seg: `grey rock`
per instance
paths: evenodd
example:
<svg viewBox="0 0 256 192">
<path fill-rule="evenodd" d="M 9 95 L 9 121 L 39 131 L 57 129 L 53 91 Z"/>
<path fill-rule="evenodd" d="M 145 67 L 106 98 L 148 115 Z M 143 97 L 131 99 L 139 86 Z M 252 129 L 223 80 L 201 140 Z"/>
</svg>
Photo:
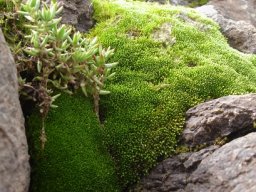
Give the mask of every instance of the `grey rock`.
<svg viewBox="0 0 256 192">
<path fill-rule="evenodd" d="M 16 67 L 12 56 L 3 36 L 1 29 L 0 30 L 0 97 L 0 192 L 24 192 L 28 191 L 30 178 L 29 177 L 30 174 L 29 159 L 27 142 L 25 134 L 24 120 L 19 101 L 17 75 Z"/>
<path fill-rule="evenodd" d="M 134 191 L 153 192 L 200 192 L 242 192 L 254 192 L 256 189 L 256 165 L 256 133 L 250 133 L 250 134 L 234 140 L 226 144 L 221 147 L 217 146 L 212 146 L 193 153 L 186 153 L 171 157 L 158 164 L 150 173 L 149 175 L 142 180 Z"/>
<path fill-rule="evenodd" d="M 228 96 L 203 103 L 187 111 L 186 127 L 182 135 L 184 143 L 190 146 L 195 146 L 204 143 L 212 143 L 217 137 L 232 136 L 233 140 L 222 146 L 212 145 L 197 152 L 192 152 L 180 154 L 169 158 L 163 161 L 153 168 L 149 175 L 142 179 L 138 186 L 133 190 L 147 192 L 151 191 L 160 192 L 174 191 L 177 192 L 224 192 L 228 191 L 233 192 L 252 192 L 256 190 L 256 182 L 254 178 L 256 177 L 256 132 L 246 134 L 255 130 L 256 112 L 256 94 L 248 94 L 246 95 L 238 95 Z"/>
<path fill-rule="evenodd" d="M 255 129 L 254 125 L 256 118 L 256 94 L 249 94 L 245 95 L 238 95 L 228 96 L 217 99 L 200 104 L 190 109 L 186 113 L 186 125 L 184 130 L 182 134 L 182 142 L 187 145 L 192 146 L 203 144 L 211 144 L 218 138 L 230 137 L 234 137 L 245 134 L 251 132 Z"/>
<path fill-rule="evenodd" d="M 86 32 L 93 27 L 95 23 L 92 17 L 93 15 L 93 8 L 92 4 L 90 0 L 59 0 L 57 1 L 61 2 L 64 8 L 61 15 L 62 17 L 62 23 L 69 24 L 75 26 L 77 30 L 81 31 L 82 32 Z"/>
<path fill-rule="evenodd" d="M 253 0 L 238 0 L 228 1 L 216 0 L 212 0 L 209 4 L 201 7 L 196 8 L 196 10 L 217 22 L 220 25 L 222 33 L 226 36 L 230 45 L 234 48 L 245 53 L 256 53 L 256 27 L 255 29 L 256 23 L 256 13 L 255 15 L 256 2 Z"/>
<path fill-rule="evenodd" d="M 224 18 L 231 19 L 235 21 L 245 21 L 253 25 L 254 26 L 256 26 L 256 15 L 255 11 L 256 7 L 256 3 L 255 0 L 229 0 L 225 1 L 221 0 L 210 0 L 209 3 L 209 5 L 213 5 L 218 11 L 220 11 Z"/>
<path fill-rule="evenodd" d="M 209 156 L 203 159 L 197 169 L 192 173 L 188 179 L 188 184 L 185 189 L 185 191 L 194 192 L 205 192 L 203 191 L 212 192 L 227 192 L 225 191 L 236 192 L 242 191 L 245 192 L 252 192 L 256 190 L 256 180 L 255 182 L 256 174 L 256 143 L 255 141 L 256 137 L 256 133 L 251 133 L 245 136 L 234 140 L 218 149 L 213 153 Z"/>
<path fill-rule="evenodd" d="M 144 178 L 134 191 L 141 191 L 146 192 L 155 191 L 159 192 L 178 191 L 182 191 L 188 185 L 187 180 L 191 173 L 195 170 L 202 160 L 219 148 L 219 146 L 210 146 L 210 147 L 203 149 L 198 152 L 192 153 L 186 153 L 171 157 L 158 164 L 150 173 L 147 177 Z"/>
</svg>

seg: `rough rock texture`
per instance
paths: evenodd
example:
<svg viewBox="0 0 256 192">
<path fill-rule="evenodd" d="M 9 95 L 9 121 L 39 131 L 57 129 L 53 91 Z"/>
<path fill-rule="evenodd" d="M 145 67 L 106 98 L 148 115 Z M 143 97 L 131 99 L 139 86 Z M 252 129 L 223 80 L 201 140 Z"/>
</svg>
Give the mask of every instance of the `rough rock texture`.
<svg viewBox="0 0 256 192">
<path fill-rule="evenodd" d="M 171 157 L 162 162 L 156 167 L 151 172 L 147 177 L 143 179 L 138 188 L 133 191 L 154 192 L 168 192 L 172 191 L 179 192 L 236 192 L 252 192 L 256 191 L 256 157 L 256 133 L 251 133 L 243 137 L 234 140 L 227 144 L 226 144 L 219 148 L 217 146 L 213 146 L 206 148 L 194 153 L 186 153 Z"/>
<path fill-rule="evenodd" d="M 182 137 L 182 143 L 191 146 L 195 146 L 204 143 L 213 143 L 217 138 L 221 137 L 228 136 L 231 141 L 223 146 L 212 145 L 197 152 L 192 152 L 180 154 L 169 158 L 160 163 L 152 170 L 148 176 L 143 179 L 134 191 L 153 192 L 167 192 L 171 191 L 180 192 L 225 192 L 229 191 L 236 192 L 252 192 L 256 191 L 256 141 L 255 125 L 256 117 L 256 94 L 249 94 L 245 95 L 238 95 L 228 96 L 206 102 L 188 110 L 186 114 L 187 115 L 186 124 Z M 246 133 L 253 132 L 249 134 Z"/>
<path fill-rule="evenodd" d="M 146 178 L 144 178 L 138 188 L 133 191 L 145 191 L 143 192 L 152 191 L 159 191 L 163 192 L 174 191 L 185 188 L 187 184 L 187 180 L 189 176 L 196 168 L 201 161 L 215 151 L 219 146 L 212 146 L 194 153 L 186 153 L 171 157 L 165 160 L 156 166 Z"/>
<path fill-rule="evenodd" d="M 220 0 L 212 0 L 209 4 L 195 9 L 199 10 L 198 11 L 217 22 L 220 26 L 223 33 L 227 38 L 231 46 L 243 52 L 248 53 L 256 53 L 256 18 L 255 12 L 256 2 L 253 0 L 234 0 L 230 1 L 230 0 L 226 1 Z"/>
<path fill-rule="evenodd" d="M 182 139 L 184 143 L 188 145 L 193 146 L 205 143 L 210 143 L 214 142 L 217 138 L 229 136 L 240 135 L 250 132 L 254 129 L 254 123 L 256 119 L 256 94 L 246 94 L 248 95 L 236 96 L 228 96 L 217 99 L 200 104 L 190 109 L 186 113 L 186 125 L 182 135 Z"/>
<path fill-rule="evenodd" d="M 0 30 L 0 97 L 0 192 L 24 192 L 28 191 L 29 183 L 29 176 L 30 172 L 29 163 L 28 149 L 26 137 L 25 135 L 24 120 L 19 101 L 18 90 L 17 77 L 16 75 L 17 73 L 14 61 L 9 49 L 4 39 L 1 29 Z"/>
<path fill-rule="evenodd" d="M 252 192 L 256 191 L 256 157 L 256 133 L 251 133 L 243 137 L 237 139 L 223 146 L 217 150 L 212 154 L 204 159 L 197 168 L 190 176 L 188 180 L 188 184 L 185 189 L 185 191 L 194 192 L 217 192 L 228 192 L 226 191 L 239 192 L 241 191 L 246 192 Z"/>
<path fill-rule="evenodd" d="M 256 15 L 255 11 L 256 7 L 256 1 L 254 0 L 225 0 L 227 1 L 219 0 L 210 0 L 208 4 L 212 5 L 221 12 L 222 15 L 226 18 L 231 19 L 235 21 L 240 21 L 242 20 L 252 24 L 252 25 L 256 26 Z"/>
<path fill-rule="evenodd" d="M 92 17 L 93 13 L 93 8 L 92 4 L 90 0 L 59 0 L 59 2 L 62 2 L 64 7 L 64 9 L 61 16 L 62 16 L 62 23 L 69 24 L 75 26 L 77 30 L 81 31 L 82 32 L 86 32 L 94 26 L 94 21 Z"/>
</svg>

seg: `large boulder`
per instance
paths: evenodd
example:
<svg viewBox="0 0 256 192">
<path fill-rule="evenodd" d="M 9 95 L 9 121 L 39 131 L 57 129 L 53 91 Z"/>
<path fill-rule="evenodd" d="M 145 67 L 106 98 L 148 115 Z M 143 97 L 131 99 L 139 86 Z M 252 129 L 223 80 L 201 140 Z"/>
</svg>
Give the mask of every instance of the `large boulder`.
<svg viewBox="0 0 256 192">
<path fill-rule="evenodd" d="M 24 192 L 28 191 L 29 185 L 29 176 L 30 174 L 29 159 L 27 142 L 25 134 L 24 121 L 22 112 L 19 101 L 18 88 L 17 77 L 17 73 L 14 61 L 9 49 L 4 39 L 1 29 L 0 30 L 0 97 L 0 192 Z"/>
<path fill-rule="evenodd" d="M 144 178 L 137 189 L 133 191 L 140 191 L 147 192 L 151 191 L 158 192 L 168 192 L 172 191 L 179 192 L 224 192 L 228 191 L 237 192 L 241 191 L 246 192 L 252 192 L 256 191 L 256 183 L 255 179 L 256 175 L 256 158 L 255 160 L 256 152 L 256 133 L 251 133 L 243 137 L 236 139 L 225 145 L 219 148 L 216 146 L 212 146 L 194 153 L 187 153 L 172 157 L 162 162 L 155 168 L 151 172 L 148 177 Z"/>
<path fill-rule="evenodd" d="M 231 46 L 245 53 L 256 53 L 256 27 L 255 29 L 256 24 L 255 9 L 256 5 L 255 1 L 251 0 L 246 1 L 242 0 L 225 1 L 219 0 L 213 0 L 207 5 L 205 5 L 196 9 L 203 14 L 217 22 L 220 25 L 222 32 L 227 38 Z"/>
<path fill-rule="evenodd" d="M 185 128 L 182 135 L 182 139 L 185 144 L 192 146 L 194 146 L 206 143 L 209 144 L 214 142 L 217 138 L 230 137 L 237 137 L 234 135 L 242 135 L 252 131 L 254 129 L 256 117 L 256 94 L 248 94 L 240 96 L 237 95 L 224 97 L 206 102 L 192 108 L 187 111 L 186 114 L 187 119 Z"/>
</svg>

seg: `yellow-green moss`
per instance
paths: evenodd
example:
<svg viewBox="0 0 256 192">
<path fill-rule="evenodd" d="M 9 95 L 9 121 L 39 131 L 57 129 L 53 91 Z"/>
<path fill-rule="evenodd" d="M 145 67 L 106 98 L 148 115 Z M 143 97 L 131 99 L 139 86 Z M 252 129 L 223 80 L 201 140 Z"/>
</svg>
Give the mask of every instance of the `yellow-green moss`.
<svg viewBox="0 0 256 192">
<path fill-rule="evenodd" d="M 94 0 L 95 18 L 98 23 L 88 36 L 98 36 L 101 43 L 105 46 L 110 46 L 117 50 L 112 61 L 120 61 L 115 70 L 117 74 L 107 88 L 112 94 L 101 98 L 101 107 L 104 120 L 105 142 L 116 163 L 121 183 L 125 186 L 137 181 L 139 177 L 148 172 L 157 161 L 166 157 L 174 151 L 177 144 L 177 138 L 182 130 L 184 122 L 184 114 L 187 109 L 203 101 L 231 94 L 239 94 L 256 91 L 256 70 L 254 56 L 242 54 L 230 47 L 219 30 L 219 26 L 209 19 L 203 17 L 193 10 L 188 8 L 165 6 L 140 2 L 129 2 L 122 0 Z M 171 43 L 164 43 L 151 37 L 154 32 L 162 29 L 164 25 L 171 26 L 170 31 Z"/>
</svg>

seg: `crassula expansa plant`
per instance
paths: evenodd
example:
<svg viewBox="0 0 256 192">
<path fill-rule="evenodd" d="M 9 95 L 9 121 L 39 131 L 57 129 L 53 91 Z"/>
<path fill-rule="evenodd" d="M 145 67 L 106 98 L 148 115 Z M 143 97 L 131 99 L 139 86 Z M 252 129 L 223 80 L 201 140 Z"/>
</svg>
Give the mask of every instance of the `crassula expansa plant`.
<svg viewBox="0 0 256 192">
<path fill-rule="evenodd" d="M 105 81 L 115 74 L 110 72 L 111 68 L 117 65 L 117 62 L 113 63 L 107 63 L 108 59 L 113 55 L 114 50 L 110 48 L 105 49 L 98 43 L 97 38 L 91 39 L 87 39 L 80 32 L 76 32 L 72 27 L 66 25 L 60 24 L 61 18 L 55 17 L 64 9 L 61 5 L 55 1 L 48 4 L 39 0 L 28 0 L 25 4 L 21 4 L 21 10 L 18 12 L 25 17 L 27 21 L 25 26 L 28 30 L 27 43 L 24 50 L 29 57 L 29 61 L 23 66 L 23 71 L 33 77 L 27 78 L 21 77 L 20 83 L 21 89 L 21 94 L 28 95 L 34 99 L 39 106 L 43 121 L 47 115 L 50 107 L 57 107 L 53 103 L 59 94 L 53 96 L 53 87 L 72 94 L 74 90 L 81 89 L 86 96 L 92 96 L 94 101 L 94 111 L 99 118 L 99 106 L 100 94 L 108 94 L 110 91 L 103 90 Z M 44 124 L 43 123 L 41 138 L 43 147 L 46 140 Z"/>
</svg>

